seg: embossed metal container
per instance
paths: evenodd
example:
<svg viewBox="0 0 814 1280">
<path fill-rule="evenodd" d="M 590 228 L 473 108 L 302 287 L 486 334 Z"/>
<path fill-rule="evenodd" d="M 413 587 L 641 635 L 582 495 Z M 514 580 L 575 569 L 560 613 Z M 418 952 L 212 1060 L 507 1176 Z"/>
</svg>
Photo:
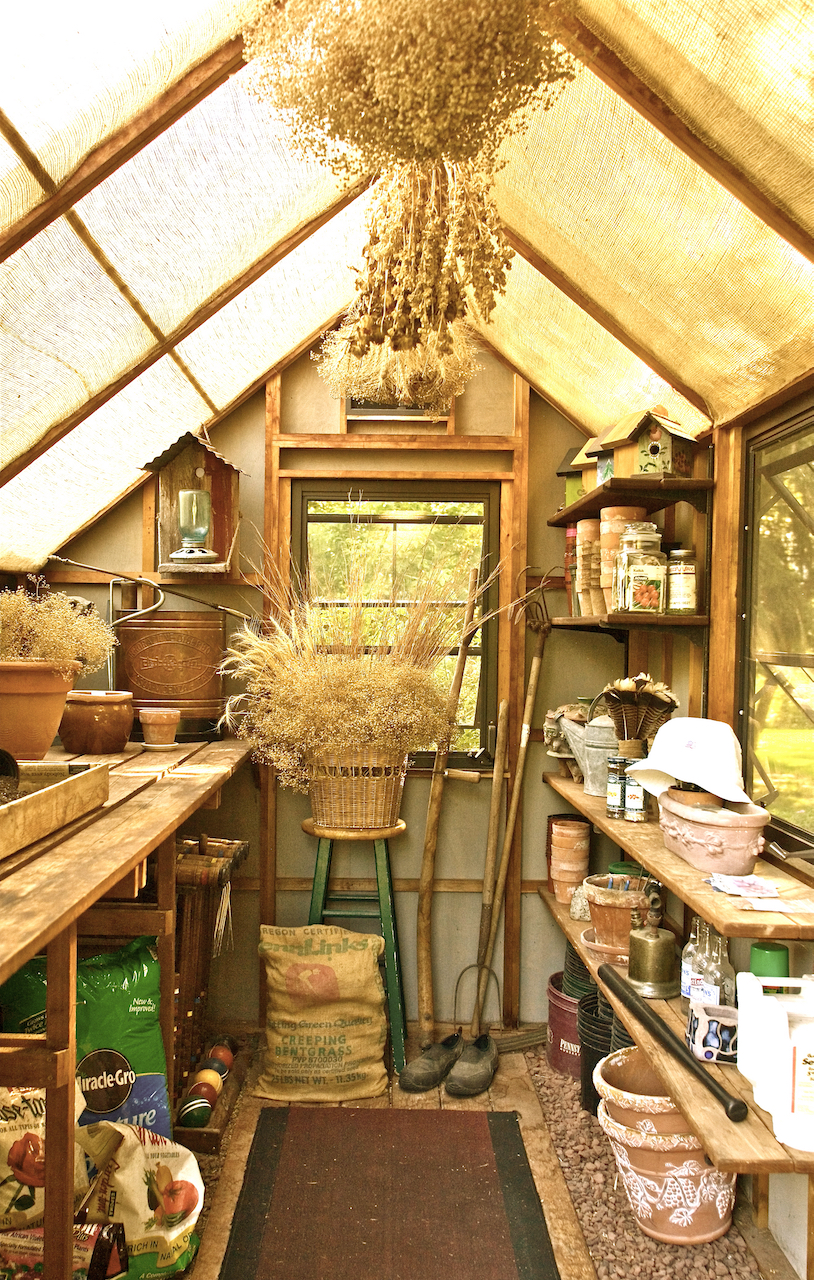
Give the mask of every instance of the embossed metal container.
<svg viewBox="0 0 814 1280">
<path fill-rule="evenodd" d="M 116 630 L 120 643 L 116 653 L 116 681 L 118 689 L 129 689 L 133 695 L 133 706 L 139 712 L 142 708 L 177 707 L 182 715 L 176 736 L 179 742 L 217 736 L 216 725 L 223 711 L 222 678 L 218 670 L 225 648 L 224 615 L 216 612 L 158 612 L 130 620 L 126 617 L 117 622 Z"/>
</svg>

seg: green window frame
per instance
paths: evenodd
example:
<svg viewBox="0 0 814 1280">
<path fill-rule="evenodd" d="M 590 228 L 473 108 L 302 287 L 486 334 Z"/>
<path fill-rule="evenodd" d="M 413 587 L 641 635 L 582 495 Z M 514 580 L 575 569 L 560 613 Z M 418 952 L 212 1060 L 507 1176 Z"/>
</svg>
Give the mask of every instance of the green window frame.
<svg viewBox="0 0 814 1280">
<path fill-rule="evenodd" d="M 325 509 L 331 506 L 352 506 L 354 520 L 363 518 L 364 505 L 396 504 L 399 509 L 389 513 L 378 510 L 367 516 L 368 521 L 387 526 L 426 525 L 442 531 L 447 525 L 482 525 L 479 571 L 483 582 L 498 564 L 500 556 L 500 485 L 497 481 L 421 480 L 349 480 L 299 479 L 292 483 L 291 554 L 297 572 L 307 575 L 309 534 L 317 524 L 348 522 L 348 516 Z M 467 667 L 471 682 L 473 660 L 479 663 L 476 697 L 469 696 L 475 703 L 474 715 L 461 724 L 463 741 L 449 756 L 450 767 L 476 767 L 493 746 L 497 708 L 497 617 L 488 619 L 472 639 Z M 480 610 L 486 616 L 497 609 L 498 584 L 495 580 L 482 596 Z M 434 754 L 428 751 L 411 756 L 411 767 L 431 768 Z M 481 514 L 445 514 L 443 505 L 479 507 Z M 454 649 L 445 663 L 450 675 L 458 652 Z"/>
</svg>

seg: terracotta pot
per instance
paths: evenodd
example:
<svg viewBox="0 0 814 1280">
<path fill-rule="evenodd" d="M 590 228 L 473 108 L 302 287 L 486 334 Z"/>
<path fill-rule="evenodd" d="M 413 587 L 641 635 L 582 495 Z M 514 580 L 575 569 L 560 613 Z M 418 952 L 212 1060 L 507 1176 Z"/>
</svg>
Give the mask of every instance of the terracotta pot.
<svg viewBox="0 0 814 1280">
<path fill-rule="evenodd" d="M 556 901 L 566 905 L 570 904 L 574 894 L 579 885 L 578 883 L 568 882 L 556 879 L 552 876 L 551 881 L 553 894 Z"/>
<path fill-rule="evenodd" d="M 61 669 L 43 659 L 0 661 L 0 747 L 18 760 L 42 760 L 54 741 L 65 705 L 66 698 L 81 667 L 78 662 L 69 663 L 70 673 L 66 678 L 64 664 Z"/>
<path fill-rule="evenodd" d="M 609 1116 L 606 1101 L 601 1101 L 597 1111 L 599 1122 L 610 1142 L 628 1199 L 640 1229 L 655 1240 L 682 1245 L 698 1244 L 718 1239 L 730 1229 L 734 1205 L 736 1174 L 723 1174 L 707 1163 L 702 1147 L 694 1135 L 688 1132 L 669 1134 L 646 1132 L 620 1124 Z"/>
<path fill-rule="evenodd" d="M 635 888 L 623 889 L 628 877 L 615 877 L 607 873 L 587 877 L 584 884 L 597 943 L 624 950 L 628 950 L 632 908 L 637 907 L 645 916 L 649 908 L 649 899 L 645 893 Z"/>
<path fill-rule="evenodd" d="M 123 751 L 131 732 L 134 716 L 131 693 L 124 691 L 79 691 L 68 693 L 64 712 L 59 725 L 59 735 L 63 745 L 67 751 L 78 754 L 115 754 Z"/>
<path fill-rule="evenodd" d="M 608 1054 L 595 1068 L 594 1081 L 598 1094 L 605 1102 L 609 1116 L 618 1123 L 644 1132 L 675 1133 L 687 1132 L 686 1121 L 670 1096 L 665 1093 L 661 1080 L 642 1051 L 636 1046 Z"/>
<path fill-rule="evenodd" d="M 140 708 L 139 717 L 142 727 L 145 746 L 174 744 L 177 727 L 180 720 L 180 710 L 176 708 Z"/>
<path fill-rule="evenodd" d="M 727 808 L 703 807 L 679 802 L 666 793 L 659 796 L 660 822 L 665 848 L 679 856 L 696 869 L 730 875 L 751 875 L 764 844 L 762 830 L 771 817 L 768 811 L 751 803 L 739 803 Z"/>
</svg>

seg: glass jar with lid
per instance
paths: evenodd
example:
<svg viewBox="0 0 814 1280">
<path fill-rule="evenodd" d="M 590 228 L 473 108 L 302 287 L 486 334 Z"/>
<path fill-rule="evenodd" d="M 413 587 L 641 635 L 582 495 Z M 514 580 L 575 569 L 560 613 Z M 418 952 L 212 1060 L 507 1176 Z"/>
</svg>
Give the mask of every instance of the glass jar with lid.
<svg viewBox="0 0 814 1280">
<path fill-rule="evenodd" d="M 667 568 L 667 613 L 689 615 L 698 613 L 697 563 L 693 550 L 675 549 L 670 552 Z"/>
<path fill-rule="evenodd" d="M 620 539 L 620 547 L 614 563 L 613 608 L 618 611 L 658 613 L 664 613 L 666 609 L 666 580 L 667 558 L 661 550 L 661 535 L 655 524 L 648 522 L 637 522 L 627 525 Z"/>
</svg>

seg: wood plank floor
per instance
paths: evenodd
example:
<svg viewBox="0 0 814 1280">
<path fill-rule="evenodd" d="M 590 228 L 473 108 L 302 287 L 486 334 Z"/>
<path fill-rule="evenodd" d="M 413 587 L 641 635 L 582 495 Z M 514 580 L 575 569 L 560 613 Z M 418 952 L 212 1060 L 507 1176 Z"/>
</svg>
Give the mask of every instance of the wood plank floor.
<svg viewBox="0 0 814 1280">
<path fill-rule="evenodd" d="M 493 1085 L 486 1094 L 470 1099 L 453 1099 L 440 1088 L 421 1094 L 407 1094 L 393 1084 L 383 1096 L 339 1105 L 383 1108 L 517 1111 L 529 1161 L 546 1220 L 562 1280 L 596 1280 L 596 1274 L 541 1111 L 540 1105 L 522 1052 L 502 1053 Z M 199 1253 L 193 1265 L 194 1280 L 217 1280 L 259 1113 L 266 1106 L 284 1105 L 251 1096 L 251 1075 L 231 1132 L 217 1188 L 204 1228 Z M 408 1062 L 419 1053 L 417 1042 L 410 1037 L 407 1049 Z M 439 1039 L 452 1028 L 438 1028 Z"/>
</svg>

